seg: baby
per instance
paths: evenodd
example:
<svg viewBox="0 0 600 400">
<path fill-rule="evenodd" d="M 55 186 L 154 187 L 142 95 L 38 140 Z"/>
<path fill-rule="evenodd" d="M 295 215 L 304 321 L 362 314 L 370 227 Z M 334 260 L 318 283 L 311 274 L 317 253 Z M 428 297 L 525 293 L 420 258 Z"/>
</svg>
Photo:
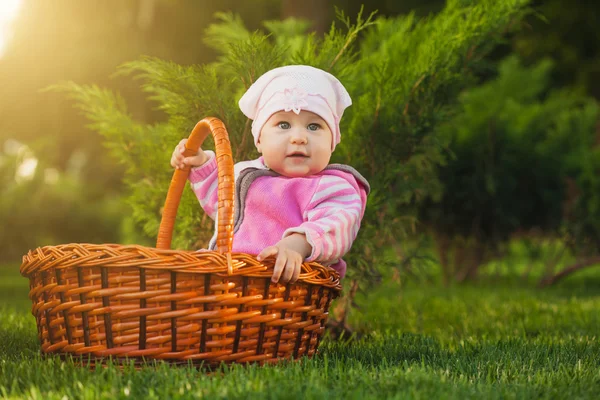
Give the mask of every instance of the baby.
<svg viewBox="0 0 600 400">
<path fill-rule="evenodd" d="M 298 279 L 303 261 L 313 261 L 330 266 L 338 271 L 343 278 L 347 264 L 340 258 L 348 252 L 358 232 L 365 208 L 369 187 L 368 182 L 353 168 L 345 165 L 329 164 L 332 152 L 340 141 L 339 123 L 345 108 L 352 104 L 350 96 L 338 79 L 323 70 L 304 65 L 292 65 L 274 69 L 261 76 L 238 101 L 241 111 L 252 120 L 252 133 L 260 158 L 235 164 L 236 206 L 232 251 L 257 255 L 259 262 L 268 257 L 276 257 L 272 282 L 294 282 Z M 183 157 L 186 138 L 175 147 L 170 164 L 175 168 L 192 167 L 188 179 L 205 212 L 215 221 L 217 210 L 217 166 L 214 152 L 200 150 L 195 156 Z M 209 249 L 215 250 L 216 232 L 209 244 Z"/>
</svg>

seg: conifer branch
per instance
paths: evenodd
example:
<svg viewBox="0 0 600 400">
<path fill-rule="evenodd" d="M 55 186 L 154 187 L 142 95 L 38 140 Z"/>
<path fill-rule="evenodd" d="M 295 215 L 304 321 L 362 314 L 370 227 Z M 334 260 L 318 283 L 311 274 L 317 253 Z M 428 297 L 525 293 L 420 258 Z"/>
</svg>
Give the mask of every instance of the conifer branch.
<svg viewBox="0 0 600 400">
<path fill-rule="evenodd" d="M 347 18 L 343 12 L 340 12 L 336 7 L 336 13 L 339 19 L 346 25 L 349 30 L 346 37 L 346 41 L 329 66 L 328 70 L 329 72 L 342 56 L 346 50 L 350 45 L 357 37 L 359 32 L 368 27 L 375 24 L 375 21 L 372 20 L 378 10 L 373 11 L 369 16 L 366 21 L 362 22 L 362 13 L 364 9 L 364 5 L 361 5 L 361 8 L 358 14 L 357 19 L 356 25 L 352 26 L 350 23 L 349 18 Z"/>
<path fill-rule="evenodd" d="M 281 33 L 271 26 L 272 36 L 259 32 L 249 32 L 238 17 L 232 14 L 217 14 L 218 22 L 207 31 L 208 43 L 219 52 L 218 62 L 201 66 L 184 66 L 150 57 L 126 64 L 121 69 L 122 73 L 132 72 L 142 80 L 142 88 L 170 118 L 166 123 L 147 126 L 134 122 L 120 97 L 91 88 L 68 87 L 94 128 L 108 139 L 115 155 L 129 166 L 125 178 L 131 193 L 129 201 L 134 210 L 133 219 L 152 237 L 158 228 L 158 211 L 163 204 L 164 189 L 170 179 L 165 156 L 199 115 L 216 114 L 225 119 L 233 141 L 237 141 L 235 156 L 238 160 L 248 159 L 253 151 L 250 120 L 241 115 L 235 99 L 263 73 L 275 67 L 292 63 L 304 63 L 335 72 L 345 85 L 357 105 L 344 114 L 344 139 L 335 157 L 364 173 L 372 188 L 359 239 L 348 256 L 354 267 L 349 272 L 360 279 L 360 286 L 364 288 L 378 280 L 379 270 L 385 265 L 399 265 L 398 257 L 384 255 L 381 249 L 408 235 L 408 222 L 422 198 L 435 195 L 442 188 L 435 170 L 447 157 L 436 144 L 440 137 L 437 129 L 448 117 L 436 111 L 451 104 L 460 91 L 472 83 L 470 77 L 460 73 L 466 54 L 470 64 L 477 62 L 526 0 L 481 0 L 480 4 L 451 0 L 442 14 L 421 20 L 413 16 L 374 20 L 375 12 L 363 19 L 363 7 L 354 22 L 336 9 L 342 28 L 337 30 L 334 23 L 325 37 L 317 39 L 314 34 Z M 177 228 L 181 239 L 176 245 L 181 248 L 200 247 L 209 233 L 210 221 L 199 208 L 192 191 L 186 191 L 182 200 Z M 287 32 L 300 32 L 301 25 L 286 25 Z M 356 43 L 360 33 L 365 37 L 359 49 Z M 363 73 L 379 66 L 379 72 L 373 75 Z M 365 29 L 376 24 L 378 29 Z"/>
<path fill-rule="evenodd" d="M 251 120 L 247 118 L 244 127 L 242 135 L 242 139 L 240 144 L 241 145 L 237 146 L 236 153 L 236 159 L 239 160 L 243 151 L 244 151 L 246 147 L 247 137 L 248 139 L 251 124 L 250 122 Z"/>
<path fill-rule="evenodd" d="M 381 103 L 381 89 L 379 86 L 376 97 L 376 105 L 374 114 L 373 125 L 373 130 L 377 130 L 379 123 L 379 115 Z M 374 140 L 372 140 L 371 146 L 368 146 L 368 150 L 370 165 L 371 174 L 375 174 L 377 167 L 376 159 L 374 150 L 375 146 Z"/>
<path fill-rule="evenodd" d="M 427 75 L 423 74 L 412 87 L 408 97 L 409 98 L 406 103 L 403 111 L 403 115 L 406 116 L 408 115 L 409 106 L 410 98 L 411 98 L 418 87 L 422 82 L 425 78 L 426 76 Z"/>
</svg>

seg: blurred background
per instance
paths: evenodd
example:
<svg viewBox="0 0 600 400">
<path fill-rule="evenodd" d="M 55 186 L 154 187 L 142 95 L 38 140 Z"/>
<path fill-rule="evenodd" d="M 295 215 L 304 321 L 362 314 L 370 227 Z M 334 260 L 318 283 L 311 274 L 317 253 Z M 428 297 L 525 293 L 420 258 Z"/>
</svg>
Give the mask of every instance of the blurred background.
<svg viewBox="0 0 600 400">
<path fill-rule="evenodd" d="M 147 240 L 127 217 L 131 212 L 125 202 L 124 167 L 110 157 L 101 137 L 87 127 L 88 122 L 64 94 L 44 89 L 66 80 L 115 90 L 123 96 L 134 119 L 149 124 L 167 119 L 164 113 L 147 101 L 136 80 L 115 74 L 118 66 L 146 55 L 185 65 L 213 62 L 218 54 L 201 40 L 216 11 L 234 11 L 250 31 L 261 28 L 262 21 L 294 17 L 309 20 L 312 31 L 321 36 L 334 21 L 336 6 L 352 17 L 357 15 L 364 1 L 220 0 L 0 0 L 0 244 L 0 263 L 18 264 L 23 253 L 40 245 L 79 242 L 103 243 L 142 242 Z M 453 141 L 449 148 L 454 156 L 437 174 L 446 187 L 443 197 L 429 198 L 419 204 L 418 215 L 430 240 L 428 246 L 437 249 L 432 268 L 443 267 L 445 280 L 475 279 L 478 267 L 515 256 L 529 261 L 525 265 L 542 263 L 546 278 L 577 264 L 595 265 L 600 247 L 600 195 L 597 174 L 600 129 L 594 107 L 600 97 L 600 8 L 594 1 L 549 0 L 531 2 L 532 11 L 524 20 L 520 29 L 506 35 L 485 57 L 489 67 L 481 73 L 475 89 L 461 101 L 468 111 L 451 120 L 452 132 L 462 132 L 463 140 Z M 499 132 L 493 143 L 508 143 L 489 177 L 489 123 L 483 131 L 477 116 L 499 117 L 514 122 L 528 112 L 541 119 L 532 135 L 512 135 L 519 125 Z M 395 17 L 412 13 L 422 18 L 440 11 L 446 2 L 437 0 L 372 0 L 364 4 L 365 15 L 377 9 L 377 17 Z M 561 142 L 535 141 L 561 124 L 542 124 L 565 107 L 576 107 L 581 114 L 571 114 L 561 129 L 569 131 L 578 144 L 575 148 Z M 540 90 L 520 96 L 508 109 L 503 94 L 531 86 Z M 554 149 L 532 164 L 527 152 L 542 146 Z M 559 166 L 552 154 L 569 151 L 568 166 Z M 515 177 L 533 170 L 541 171 L 529 181 L 515 183 Z M 569 170 L 573 160 L 587 159 L 589 163 Z M 473 187 L 472 177 L 482 179 Z M 582 127 L 572 122 L 586 120 Z M 476 139 L 483 132 L 486 140 Z M 403 271 L 416 274 L 415 269 Z"/>
</svg>

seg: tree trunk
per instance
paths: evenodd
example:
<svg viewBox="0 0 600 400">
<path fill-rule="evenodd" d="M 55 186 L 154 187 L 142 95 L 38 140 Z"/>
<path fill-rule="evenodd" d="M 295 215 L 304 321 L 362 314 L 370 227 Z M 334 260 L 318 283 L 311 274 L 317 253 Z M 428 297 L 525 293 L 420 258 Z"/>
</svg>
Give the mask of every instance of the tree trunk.
<svg viewBox="0 0 600 400">
<path fill-rule="evenodd" d="M 552 276 L 546 277 L 539 282 L 539 286 L 543 287 L 551 285 L 570 274 L 578 270 L 598 264 L 600 264 L 600 257 L 594 257 L 592 258 L 584 259 L 564 269 L 558 273 Z"/>
<path fill-rule="evenodd" d="M 480 266 L 483 260 L 485 251 L 485 246 L 482 244 L 476 241 L 473 245 L 474 248 L 468 248 L 469 258 L 468 256 L 468 261 L 464 267 L 460 271 L 457 275 L 457 281 L 460 282 L 471 281 L 475 280 Z"/>
<path fill-rule="evenodd" d="M 137 26 L 142 30 L 146 30 L 150 28 L 154 20 L 156 8 L 156 0 L 141 0 L 139 4 L 138 12 L 137 17 Z"/>
<path fill-rule="evenodd" d="M 450 248 L 449 239 L 446 235 L 438 233 L 434 230 L 434 234 L 435 242 L 443 276 L 443 282 L 446 287 L 449 286 L 451 280 L 452 274 L 451 267 L 449 264 L 449 254 Z"/>
<path fill-rule="evenodd" d="M 349 336 L 354 332 L 347 323 L 347 316 L 352 307 L 354 298 L 359 287 L 359 283 L 356 279 L 352 279 L 349 292 L 341 297 L 335 308 L 335 313 L 336 319 L 330 318 L 327 323 L 327 327 L 333 338 L 339 338 L 343 336 Z"/>
</svg>

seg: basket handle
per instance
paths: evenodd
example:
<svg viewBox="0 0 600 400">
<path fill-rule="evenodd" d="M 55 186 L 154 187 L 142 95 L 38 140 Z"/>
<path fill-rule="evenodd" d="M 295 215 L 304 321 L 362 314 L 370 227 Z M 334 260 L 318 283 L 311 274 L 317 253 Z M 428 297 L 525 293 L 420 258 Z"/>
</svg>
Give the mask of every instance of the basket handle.
<svg viewBox="0 0 600 400">
<path fill-rule="evenodd" d="M 220 253 L 228 255 L 228 272 L 231 273 L 231 253 L 233 238 L 234 205 L 233 201 L 235 188 L 232 152 L 227 131 L 222 121 L 213 117 L 207 117 L 198 122 L 192 131 L 185 146 L 184 157 L 195 155 L 207 136 L 212 133 L 215 145 L 218 174 L 218 207 L 217 248 Z M 164 206 L 156 244 L 157 249 L 170 249 L 174 224 L 182 193 L 186 183 L 191 167 L 187 166 L 182 169 L 176 169 L 171 181 Z"/>
</svg>

